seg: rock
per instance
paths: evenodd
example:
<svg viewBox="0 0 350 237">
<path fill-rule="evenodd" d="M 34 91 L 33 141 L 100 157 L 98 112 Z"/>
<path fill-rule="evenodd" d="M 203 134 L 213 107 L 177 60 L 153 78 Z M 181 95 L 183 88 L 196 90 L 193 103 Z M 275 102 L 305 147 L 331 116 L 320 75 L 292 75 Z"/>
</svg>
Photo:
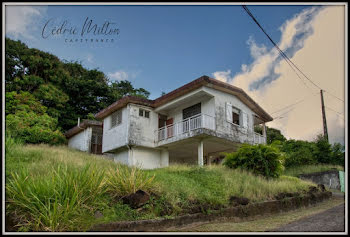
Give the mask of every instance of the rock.
<svg viewBox="0 0 350 237">
<path fill-rule="evenodd" d="M 247 198 L 243 197 L 231 196 L 229 200 L 231 204 L 238 205 L 246 205 L 248 204 L 250 200 Z"/>
<path fill-rule="evenodd" d="M 318 192 L 317 188 L 313 186 L 312 186 L 310 187 L 309 188 L 309 193 L 311 193 Z"/>
<path fill-rule="evenodd" d="M 326 190 L 325 186 L 323 184 L 319 184 L 317 185 L 318 189 L 319 189 L 323 192 L 327 191 Z"/>
<path fill-rule="evenodd" d="M 122 200 L 124 204 L 127 204 L 134 209 L 136 209 L 142 206 L 147 203 L 150 198 L 150 195 L 146 192 L 142 190 L 137 190 L 136 193 L 128 195 L 123 197 Z"/>
<path fill-rule="evenodd" d="M 95 218 L 98 219 L 103 217 L 103 215 L 100 211 L 96 211 L 94 215 Z"/>
</svg>

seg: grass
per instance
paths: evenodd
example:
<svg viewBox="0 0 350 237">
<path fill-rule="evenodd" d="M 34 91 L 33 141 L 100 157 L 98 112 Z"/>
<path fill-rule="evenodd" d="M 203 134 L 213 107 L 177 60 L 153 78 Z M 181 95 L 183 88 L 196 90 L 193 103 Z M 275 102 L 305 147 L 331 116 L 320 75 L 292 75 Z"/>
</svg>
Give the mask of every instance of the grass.
<svg viewBox="0 0 350 237">
<path fill-rule="evenodd" d="M 284 176 L 277 179 L 267 180 L 244 171 L 234 170 L 220 166 L 212 166 L 204 167 L 177 165 L 159 169 L 143 171 L 135 168 L 132 169 L 96 155 L 89 154 L 71 149 L 64 146 L 32 145 L 24 145 L 9 141 L 6 145 L 6 214 L 12 216 L 20 226 L 20 231 L 86 231 L 94 224 L 115 221 L 148 219 L 173 216 L 201 211 L 206 213 L 211 210 L 228 206 L 230 195 L 246 197 L 253 202 L 271 199 L 279 192 L 295 192 L 305 190 L 312 184 L 294 177 Z M 132 209 L 120 201 L 121 196 L 131 193 L 140 188 L 152 194 L 150 201 L 142 209 Z M 100 211 L 104 217 L 97 219 L 93 216 L 96 211 Z"/>
<path fill-rule="evenodd" d="M 337 165 L 318 164 L 316 165 L 308 165 L 296 167 L 292 167 L 287 169 L 284 171 L 284 175 L 297 177 L 301 174 L 306 174 L 318 172 L 326 171 L 334 169 L 342 171 L 344 171 L 344 167 Z"/>
<path fill-rule="evenodd" d="M 252 220 L 239 222 L 226 222 L 205 224 L 201 224 L 189 227 L 185 227 L 180 229 L 173 229 L 168 231 L 197 232 L 257 232 L 270 231 L 277 228 L 287 224 L 315 214 L 317 214 L 344 203 L 344 199 L 338 198 L 333 198 L 323 202 L 312 207 L 306 207 L 284 213 L 267 216 L 263 218 L 259 217 Z"/>
</svg>

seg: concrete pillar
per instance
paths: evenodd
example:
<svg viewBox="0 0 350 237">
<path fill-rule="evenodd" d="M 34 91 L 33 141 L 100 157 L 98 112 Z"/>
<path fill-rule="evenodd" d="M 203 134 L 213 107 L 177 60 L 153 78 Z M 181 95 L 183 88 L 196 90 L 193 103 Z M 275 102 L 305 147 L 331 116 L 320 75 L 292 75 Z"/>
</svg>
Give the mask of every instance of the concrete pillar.
<svg viewBox="0 0 350 237">
<path fill-rule="evenodd" d="M 160 153 L 160 167 L 168 167 L 169 165 L 169 153 L 168 149 L 162 149 Z"/>
<path fill-rule="evenodd" d="M 266 136 L 266 126 L 264 122 L 263 124 L 262 134 L 265 138 Z"/>
<path fill-rule="evenodd" d="M 204 155 L 203 148 L 203 140 L 200 140 L 198 146 L 198 164 L 199 166 L 203 166 L 204 162 L 203 161 L 203 155 L 204 157 L 203 153 Z"/>
</svg>

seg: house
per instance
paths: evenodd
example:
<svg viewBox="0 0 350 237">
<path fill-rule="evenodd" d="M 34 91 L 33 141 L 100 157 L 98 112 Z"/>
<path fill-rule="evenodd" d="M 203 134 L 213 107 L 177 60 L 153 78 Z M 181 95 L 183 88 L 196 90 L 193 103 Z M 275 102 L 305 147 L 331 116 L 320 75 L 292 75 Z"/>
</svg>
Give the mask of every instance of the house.
<svg viewBox="0 0 350 237">
<path fill-rule="evenodd" d="M 78 125 L 67 131 L 65 135 L 68 140 L 68 146 L 79 150 L 88 152 L 96 154 L 102 154 L 102 135 L 103 126 L 102 122 L 91 120 L 84 120 L 81 124 L 79 118 Z"/>
<path fill-rule="evenodd" d="M 97 113 L 95 117 L 103 121 L 103 135 L 102 152 L 112 157 L 116 162 L 120 162 L 131 166 L 135 165 L 145 169 L 150 169 L 164 167 L 177 163 L 197 164 L 199 165 L 210 164 L 224 152 L 233 152 L 243 143 L 257 144 L 266 142 L 266 134 L 265 123 L 272 121 L 272 117 L 267 113 L 241 89 L 207 76 L 203 76 L 191 82 L 154 100 L 150 100 L 131 96 L 124 97 Z M 254 133 L 254 128 L 257 124 L 263 126 L 263 134 Z"/>
</svg>

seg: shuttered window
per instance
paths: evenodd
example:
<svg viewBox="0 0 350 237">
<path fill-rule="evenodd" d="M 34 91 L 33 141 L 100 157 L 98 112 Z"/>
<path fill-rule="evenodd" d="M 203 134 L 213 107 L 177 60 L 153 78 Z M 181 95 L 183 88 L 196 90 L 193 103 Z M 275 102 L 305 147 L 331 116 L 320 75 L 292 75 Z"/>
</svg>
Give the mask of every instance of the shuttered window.
<svg viewBox="0 0 350 237">
<path fill-rule="evenodd" d="M 197 103 L 199 104 L 196 104 L 187 108 L 183 109 L 183 119 L 188 119 L 186 118 L 192 117 L 196 115 L 201 113 L 201 103 Z"/>
<path fill-rule="evenodd" d="M 114 112 L 111 116 L 111 128 L 112 128 L 120 124 L 121 124 L 122 120 L 122 111 L 121 110 Z"/>
</svg>

